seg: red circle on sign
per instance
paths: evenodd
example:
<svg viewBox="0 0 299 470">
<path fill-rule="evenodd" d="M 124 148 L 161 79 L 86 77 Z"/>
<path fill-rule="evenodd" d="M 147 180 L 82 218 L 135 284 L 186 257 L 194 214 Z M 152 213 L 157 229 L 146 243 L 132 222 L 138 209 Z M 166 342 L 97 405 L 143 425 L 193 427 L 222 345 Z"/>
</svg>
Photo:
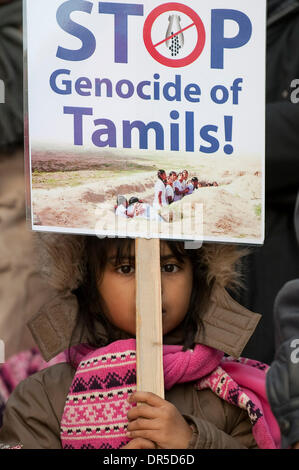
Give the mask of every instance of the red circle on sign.
<svg viewBox="0 0 299 470">
<path fill-rule="evenodd" d="M 163 65 L 170 67 L 184 67 L 194 62 L 200 55 L 204 47 L 206 38 L 205 29 L 202 21 L 195 11 L 183 4 L 171 2 L 162 5 L 156 8 L 149 14 L 144 23 L 143 36 L 144 42 L 147 49 L 150 54 L 155 60 Z M 168 11 L 174 11 L 172 10 L 178 11 L 187 15 L 193 20 L 193 22 L 197 29 L 198 35 L 197 43 L 193 51 L 187 56 L 181 59 L 171 59 L 164 56 L 158 52 L 152 41 L 151 34 L 153 24 L 157 17 Z"/>
</svg>

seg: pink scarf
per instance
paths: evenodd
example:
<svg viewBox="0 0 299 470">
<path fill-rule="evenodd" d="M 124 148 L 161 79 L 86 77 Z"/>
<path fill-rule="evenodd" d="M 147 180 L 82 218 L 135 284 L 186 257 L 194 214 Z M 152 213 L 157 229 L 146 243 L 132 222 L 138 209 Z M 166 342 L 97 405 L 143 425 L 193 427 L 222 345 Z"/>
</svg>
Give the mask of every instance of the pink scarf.
<svg viewBox="0 0 299 470">
<path fill-rule="evenodd" d="M 61 440 L 64 449 L 115 449 L 123 447 L 129 440 L 125 435 L 128 422 L 127 413 L 131 406 L 126 400 L 131 393 L 136 390 L 136 343 L 134 339 L 116 341 L 103 348 L 93 349 L 83 344 L 73 348 L 77 368 L 68 394 L 61 422 Z M 193 382 L 198 391 L 209 388 L 222 399 L 247 411 L 252 424 L 253 435 L 260 448 L 278 448 L 280 444 L 280 431 L 266 398 L 265 383 L 265 373 L 268 366 L 259 362 L 247 359 L 225 358 L 223 353 L 207 346 L 197 345 L 194 350 L 182 351 L 182 346 L 163 346 L 163 355 L 165 390 L 171 389 L 175 384 Z"/>
</svg>

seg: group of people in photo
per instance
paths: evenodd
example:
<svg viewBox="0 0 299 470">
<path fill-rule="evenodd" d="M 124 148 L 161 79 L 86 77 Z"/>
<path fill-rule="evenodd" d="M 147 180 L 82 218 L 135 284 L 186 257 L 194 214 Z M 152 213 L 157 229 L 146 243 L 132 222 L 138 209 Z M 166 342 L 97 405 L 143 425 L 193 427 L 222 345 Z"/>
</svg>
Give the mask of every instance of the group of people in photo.
<svg viewBox="0 0 299 470">
<path fill-rule="evenodd" d="M 117 203 L 115 207 L 115 215 L 128 218 L 139 217 L 154 220 L 163 220 L 158 211 L 163 207 L 168 206 L 178 201 L 182 200 L 185 196 L 190 195 L 201 186 L 219 186 L 216 182 L 212 183 L 200 182 L 196 176 L 189 179 L 189 173 L 186 169 L 180 172 L 170 171 L 168 175 L 164 169 L 160 169 L 157 173 L 157 180 L 154 187 L 154 198 L 153 205 L 144 202 L 136 196 L 132 196 L 128 201 L 126 197 L 121 195 L 117 197 Z"/>
<path fill-rule="evenodd" d="M 199 183 L 198 178 L 194 176 L 188 181 L 189 173 L 186 169 L 180 172 L 171 171 L 167 177 L 165 170 L 160 169 L 157 174 L 158 179 L 157 179 L 154 190 L 154 200 L 153 207 L 159 209 L 160 207 L 169 205 L 177 201 L 180 201 L 184 196 L 192 194 L 194 190 L 198 188 Z"/>
<path fill-rule="evenodd" d="M 117 196 L 117 204 L 115 207 L 115 216 L 125 217 L 131 219 L 135 217 L 141 217 L 147 219 L 159 221 L 163 220 L 156 209 L 149 204 L 144 202 L 136 196 L 130 197 L 129 202 L 125 196 Z"/>
</svg>

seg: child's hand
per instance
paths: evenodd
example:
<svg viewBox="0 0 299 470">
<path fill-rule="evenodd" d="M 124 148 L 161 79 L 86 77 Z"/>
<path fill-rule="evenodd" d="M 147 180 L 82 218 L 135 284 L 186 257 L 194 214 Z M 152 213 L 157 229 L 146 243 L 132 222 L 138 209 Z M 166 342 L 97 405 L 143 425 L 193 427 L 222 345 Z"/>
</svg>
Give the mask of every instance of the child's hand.
<svg viewBox="0 0 299 470">
<path fill-rule="evenodd" d="M 127 444 L 123 447 L 120 449 L 155 449 L 156 447 L 155 443 L 146 439 L 140 438 L 135 438 L 137 439 L 133 439 Z"/>
<path fill-rule="evenodd" d="M 139 406 L 130 409 L 127 416 L 129 421 L 127 437 L 134 439 L 139 438 L 149 440 L 155 443 L 158 448 L 167 449 L 186 449 L 192 436 L 192 430 L 175 406 L 163 399 L 152 393 L 146 392 L 135 392 L 128 399 L 129 403 L 142 402 Z"/>
</svg>

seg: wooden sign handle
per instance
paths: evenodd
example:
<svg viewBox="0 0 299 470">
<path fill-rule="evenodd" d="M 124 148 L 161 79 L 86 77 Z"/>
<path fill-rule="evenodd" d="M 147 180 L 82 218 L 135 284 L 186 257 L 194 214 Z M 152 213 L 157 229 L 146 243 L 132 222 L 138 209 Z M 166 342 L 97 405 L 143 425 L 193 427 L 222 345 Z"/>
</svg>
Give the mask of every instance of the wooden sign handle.
<svg viewBox="0 0 299 470">
<path fill-rule="evenodd" d="M 161 287 L 160 248 L 160 239 L 146 239 L 136 238 L 135 243 L 136 293 L 136 341 L 137 363 L 137 391 L 144 391 L 154 393 L 164 399 L 163 349 L 162 314 Z"/>
</svg>

